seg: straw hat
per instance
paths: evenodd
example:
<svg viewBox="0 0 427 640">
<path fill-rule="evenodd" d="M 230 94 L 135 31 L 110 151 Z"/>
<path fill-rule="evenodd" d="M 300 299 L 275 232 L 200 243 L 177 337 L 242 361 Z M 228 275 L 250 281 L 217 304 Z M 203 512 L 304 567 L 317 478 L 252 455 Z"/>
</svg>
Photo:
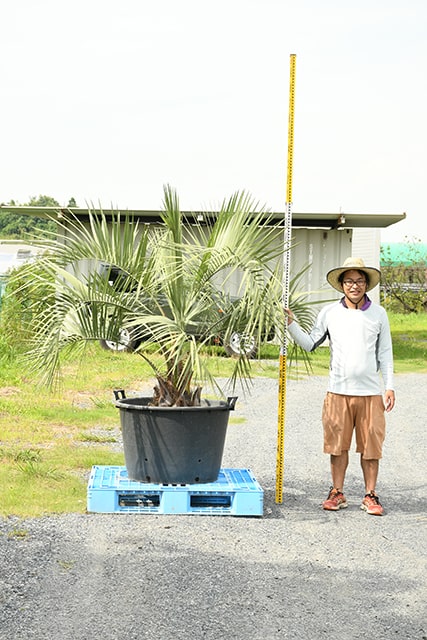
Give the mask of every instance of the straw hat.
<svg viewBox="0 0 427 640">
<path fill-rule="evenodd" d="M 356 270 L 364 272 L 367 276 L 369 281 L 366 288 L 366 292 L 372 289 L 380 282 L 380 272 L 377 268 L 365 266 L 364 261 L 360 258 L 355 258 L 351 257 L 346 259 L 342 267 L 335 268 L 329 271 L 326 276 L 328 282 L 332 287 L 341 292 L 343 291 L 342 283 L 339 281 L 339 277 L 345 272 L 351 270 Z"/>
</svg>

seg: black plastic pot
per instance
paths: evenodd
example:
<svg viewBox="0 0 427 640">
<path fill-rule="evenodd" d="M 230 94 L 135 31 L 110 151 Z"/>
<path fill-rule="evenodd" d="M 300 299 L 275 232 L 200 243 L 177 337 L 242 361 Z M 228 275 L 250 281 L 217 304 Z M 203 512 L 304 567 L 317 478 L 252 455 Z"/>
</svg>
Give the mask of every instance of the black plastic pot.
<svg viewBox="0 0 427 640">
<path fill-rule="evenodd" d="M 207 483 L 216 481 L 220 471 L 230 410 L 234 409 L 237 397 L 228 398 L 227 402 L 205 400 L 201 407 L 158 407 L 150 406 L 151 398 L 142 397 L 126 398 L 123 390 L 114 391 L 116 399 L 115 406 L 119 409 L 123 438 L 125 462 L 129 478 L 137 481 L 149 483 L 179 484 Z"/>
</svg>

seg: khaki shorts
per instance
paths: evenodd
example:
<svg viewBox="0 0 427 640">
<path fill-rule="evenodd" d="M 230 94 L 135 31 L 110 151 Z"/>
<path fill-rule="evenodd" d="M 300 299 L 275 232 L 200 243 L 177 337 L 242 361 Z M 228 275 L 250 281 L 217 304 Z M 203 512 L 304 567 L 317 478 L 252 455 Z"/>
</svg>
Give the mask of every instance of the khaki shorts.
<svg viewBox="0 0 427 640">
<path fill-rule="evenodd" d="M 324 452 L 333 455 L 339 455 L 344 451 L 350 450 L 353 433 L 354 429 L 356 433 L 356 451 L 363 454 L 363 458 L 377 460 L 382 457 L 382 446 L 385 436 L 385 427 L 384 404 L 382 396 L 349 396 L 336 394 L 328 392 L 324 400 L 322 418 L 324 433 Z"/>
</svg>

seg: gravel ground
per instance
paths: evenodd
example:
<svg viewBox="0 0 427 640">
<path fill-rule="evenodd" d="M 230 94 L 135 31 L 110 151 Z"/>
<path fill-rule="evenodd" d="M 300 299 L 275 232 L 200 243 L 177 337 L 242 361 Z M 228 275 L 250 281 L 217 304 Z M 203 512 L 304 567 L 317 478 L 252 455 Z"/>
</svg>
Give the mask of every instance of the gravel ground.
<svg viewBox="0 0 427 640">
<path fill-rule="evenodd" d="M 426 501 L 426 455 L 425 404 L 427 375 L 398 375 L 396 409 L 388 417 L 388 430 L 378 489 L 387 514 L 381 518 L 370 516 L 359 509 L 363 491 L 358 455 L 351 453 L 346 488 L 350 508 L 336 513 L 324 512 L 320 506 L 329 488 L 329 458 L 323 454 L 320 414 L 327 379 L 321 378 L 287 382 L 284 485 L 283 505 L 275 504 L 277 420 L 277 381 L 257 379 L 252 397 L 239 399 L 235 415 L 244 417 L 246 422 L 229 426 L 223 463 L 224 467 L 250 467 L 264 490 L 264 517 L 174 516 L 139 514 L 72 514 L 24 521 L 13 518 L 0 520 L 0 639 L 5 640 L 87 640 L 148 639 L 152 640 L 223 639 L 251 640 L 296 639 L 401 639 L 427 640 Z"/>
</svg>

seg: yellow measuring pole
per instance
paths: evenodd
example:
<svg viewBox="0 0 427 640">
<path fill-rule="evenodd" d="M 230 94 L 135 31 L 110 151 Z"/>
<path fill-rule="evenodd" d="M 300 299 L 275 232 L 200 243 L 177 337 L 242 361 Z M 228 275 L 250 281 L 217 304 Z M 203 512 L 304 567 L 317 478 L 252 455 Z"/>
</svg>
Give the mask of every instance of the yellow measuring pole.
<svg viewBox="0 0 427 640">
<path fill-rule="evenodd" d="M 292 226 L 292 180 L 293 158 L 294 128 L 295 75 L 296 65 L 296 55 L 291 53 L 290 58 L 289 112 L 288 123 L 288 141 L 286 206 L 284 230 L 284 244 L 286 251 L 284 255 L 283 274 L 283 292 L 282 296 L 283 306 L 288 309 L 289 302 L 290 258 L 290 250 Z M 284 447 L 285 431 L 286 405 L 287 359 L 287 339 L 285 326 L 284 338 L 280 353 L 279 370 L 278 426 L 277 441 L 276 484 L 276 503 L 280 504 L 283 500 Z"/>
</svg>

